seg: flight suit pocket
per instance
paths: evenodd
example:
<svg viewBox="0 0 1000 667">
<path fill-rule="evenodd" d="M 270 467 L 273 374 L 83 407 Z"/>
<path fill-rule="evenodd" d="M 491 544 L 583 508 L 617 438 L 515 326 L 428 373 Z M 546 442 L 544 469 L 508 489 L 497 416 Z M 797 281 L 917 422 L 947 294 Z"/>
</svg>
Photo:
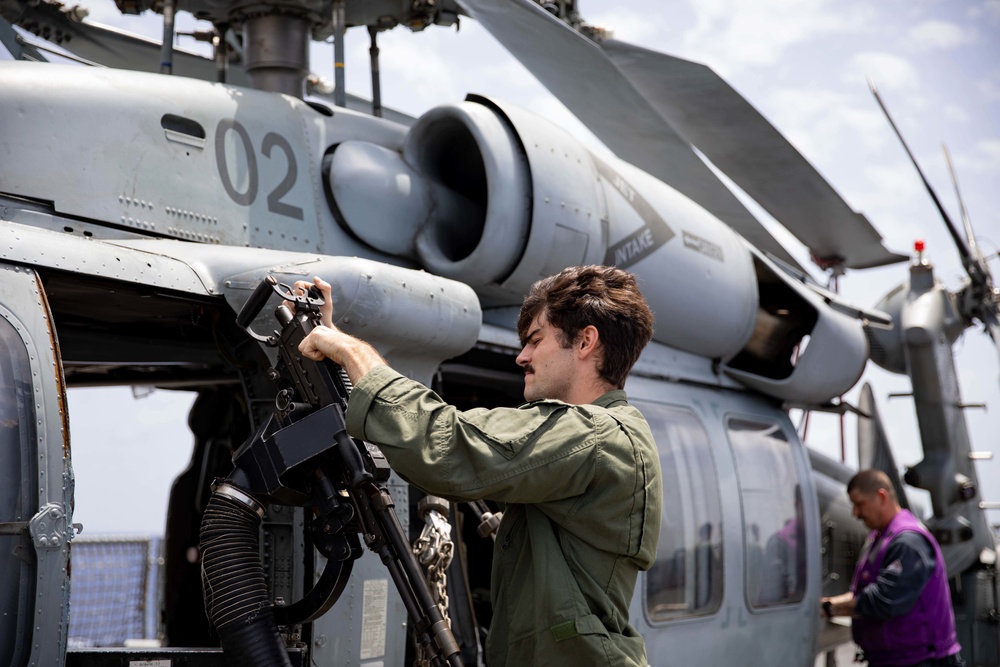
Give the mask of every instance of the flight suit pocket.
<svg viewBox="0 0 1000 667">
<path fill-rule="evenodd" d="M 554 426 L 556 413 L 551 414 L 542 419 L 536 418 L 526 419 L 524 413 L 515 410 L 505 411 L 496 411 L 490 415 L 487 422 L 481 423 L 471 419 L 468 423 L 476 432 L 479 440 L 488 443 L 490 447 L 509 460 L 517 456 L 526 446 L 535 441 Z"/>
<path fill-rule="evenodd" d="M 597 615 L 586 615 L 551 627 L 549 633 L 554 642 L 551 646 L 551 655 L 546 655 L 543 661 L 536 660 L 536 664 L 585 665 L 601 664 L 610 667 L 645 667 L 647 663 L 643 638 L 629 626 L 624 635 L 608 630 Z"/>
<path fill-rule="evenodd" d="M 498 545 L 498 549 L 502 554 L 510 548 L 512 539 L 516 538 L 516 533 L 521 530 L 526 518 L 524 507 L 516 504 L 509 504 L 505 510 L 503 519 L 499 527 L 496 540 Z"/>
<path fill-rule="evenodd" d="M 586 615 L 551 627 L 550 631 L 557 642 L 565 641 L 581 635 L 598 635 L 607 638 L 609 634 L 606 628 L 597 616 L 593 615 Z"/>
</svg>

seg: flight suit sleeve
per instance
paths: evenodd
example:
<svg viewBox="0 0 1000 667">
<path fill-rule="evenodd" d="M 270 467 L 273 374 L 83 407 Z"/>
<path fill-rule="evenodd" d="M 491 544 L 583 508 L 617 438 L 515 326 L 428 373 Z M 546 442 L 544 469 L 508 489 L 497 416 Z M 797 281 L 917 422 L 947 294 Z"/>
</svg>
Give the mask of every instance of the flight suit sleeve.
<svg viewBox="0 0 1000 667">
<path fill-rule="evenodd" d="M 396 472 L 428 492 L 463 500 L 487 498 L 512 503 L 540 503 L 578 496 L 586 490 L 596 474 L 602 430 L 611 428 L 611 420 L 582 406 L 573 406 L 556 401 L 538 401 L 518 408 L 478 409 L 461 412 L 424 386 L 401 375 L 384 365 L 371 370 L 355 385 L 346 414 L 348 433 L 378 445 Z"/>
</svg>

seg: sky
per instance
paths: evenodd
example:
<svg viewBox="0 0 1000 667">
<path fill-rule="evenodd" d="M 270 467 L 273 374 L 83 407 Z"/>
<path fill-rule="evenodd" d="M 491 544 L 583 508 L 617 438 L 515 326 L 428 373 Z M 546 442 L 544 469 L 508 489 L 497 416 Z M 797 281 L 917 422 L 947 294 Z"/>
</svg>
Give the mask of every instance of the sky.
<svg viewBox="0 0 1000 667">
<path fill-rule="evenodd" d="M 856 211 L 863 212 L 882 234 L 889 249 L 909 254 L 916 239 L 923 239 L 939 280 L 950 289 L 958 289 L 964 275 L 957 252 L 932 202 L 869 91 L 866 78 L 872 76 L 894 118 L 953 220 L 960 224 L 959 210 L 942 151 L 942 142 L 950 151 L 965 204 L 984 254 L 995 255 L 1000 248 L 1000 220 L 997 215 L 1000 181 L 1000 0 L 756 0 L 674 0 L 666 2 L 578 0 L 586 22 L 612 27 L 615 38 L 706 64 L 721 75 L 785 135 Z M 70 390 L 69 400 L 77 490 L 76 518 L 89 533 L 161 533 L 167 494 L 173 476 L 187 464 L 192 440 L 185 423 L 192 396 L 163 390 L 134 400 L 128 388 Z M 416 116 L 438 104 L 460 101 L 468 92 L 497 97 L 554 120 L 595 150 L 604 150 L 598 141 L 480 26 L 465 18 L 458 29 L 433 27 L 417 34 L 400 27 L 379 36 L 383 104 Z M 966 410 L 974 450 L 993 451 L 996 459 L 977 463 L 983 500 L 1000 502 L 1000 364 L 996 347 L 980 328 L 969 328 L 955 346 L 962 396 L 966 403 L 987 403 L 987 410 Z M 869 365 L 863 380 L 871 381 L 899 466 L 915 465 L 921 458 L 912 401 L 887 395 L 909 392 L 909 380 Z M 848 273 L 839 283 L 842 295 L 868 308 L 907 277 L 905 264 Z M 346 89 L 370 97 L 367 32 L 357 29 L 346 35 Z M 87 0 L 91 19 L 159 39 L 162 30 L 159 16 L 121 17 L 111 0 Z M 839 418 L 813 416 L 806 437 L 809 446 L 840 459 Z M 120 493 L 108 494 L 106 454 L 113 452 L 120 485 L 142 490 L 143 502 L 122 502 Z M 801 245 L 753 208 L 819 281 L 826 280 Z M 316 43 L 311 50 L 311 70 L 332 80 L 332 45 Z M 846 463 L 856 465 L 855 420 L 847 417 Z M 189 30 L 196 23 L 189 15 L 179 15 L 178 30 Z M 993 258 L 989 266 L 1000 280 L 1000 260 Z M 844 399 L 855 404 L 861 381 Z M 1000 524 L 1000 512 L 993 511 L 991 521 Z"/>
</svg>

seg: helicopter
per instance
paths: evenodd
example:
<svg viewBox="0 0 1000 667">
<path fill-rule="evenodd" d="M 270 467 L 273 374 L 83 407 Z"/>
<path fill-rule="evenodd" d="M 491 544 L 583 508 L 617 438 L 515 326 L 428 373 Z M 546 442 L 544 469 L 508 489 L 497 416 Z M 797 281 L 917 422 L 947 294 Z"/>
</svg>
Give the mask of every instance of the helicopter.
<svg viewBox="0 0 1000 667">
<path fill-rule="evenodd" d="M 6 283 L 23 287 L 30 303 L 49 301 L 67 385 L 144 384 L 189 389 L 203 387 L 205 397 L 192 413 L 201 462 L 214 459 L 211 471 L 229 464 L 228 448 L 237 446 L 249 424 L 240 422 L 230 388 L 238 385 L 260 420 L 272 402 L 263 378 L 268 362 L 248 347 L 231 322 L 251 290 L 266 275 L 370 275 L 394 307 L 379 310 L 360 293 L 339 295 L 344 302 L 358 305 L 355 324 L 385 350 L 394 364 L 426 382 L 433 382 L 449 400 L 492 405 L 519 401 L 519 379 L 509 363 L 517 345 L 508 319 L 524 287 L 504 287 L 495 277 L 485 280 L 466 271 L 492 269 L 516 220 L 483 220 L 483 233 L 498 234 L 476 255 L 476 240 L 463 237 L 461 229 L 444 226 L 421 241 L 402 239 L 397 228 L 380 222 L 416 226 L 413 201 L 385 199 L 379 216 L 365 212 L 379 204 L 377 184 L 353 170 L 362 158 L 418 183 L 435 162 L 434 156 L 449 155 L 446 139 L 457 136 L 459 145 L 485 147 L 477 119 L 506 117 L 508 126 L 493 124 L 490 137 L 517 127 L 522 143 L 533 129 L 541 141 L 562 142 L 559 148 L 594 168 L 608 209 L 594 230 L 580 225 L 570 213 L 533 213 L 535 221 L 551 217 L 562 235 L 557 252 L 573 252 L 573 233 L 598 240 L 602 223 L 632 225 L 640 231 L 610 253 L 606 246 L 588 256 L 640 266 L 647 253 L 676 251 L 678 244 L 653 235 L 663 221 L 662 209 L 699 222 L 678 235 L 701 269 L 740 256 L 757 284 L 788 300 L 768 317 L 752 310 L 741 326 L 756 327 L 793 303 L 833 327 L 813 329 L 808 350 L 822 350 L 854 362 L 838 369 L 844 377 L 781 389 L 775 368 L 789 365 L 788 347 L 762 361 L 760 351 L 706 349 L 732 343 L 718 334 L 713 341 L 661 324 L 668 342 L 660 342 L 646 354 L 627 388 L 664 439 L 664 458 L 682 492 L 675 505 L 685 508 L 664 533 L 673 537 L 661 545 L 662 562 L 639 585 L 632 612 L 645 634 L 653 665 L 690 650 L 690 656 L 715 665 L 754 650 L 762 664 L 807 662 L 844 638 L 843 629 L 820 624 L 802 611 L 816 609 L 821 589 L 841 587 L 853 563 L 847 563 L 862 536 L 851 521 L 842 488 L 846 469 L 805 450 L 783 408 L 805 405 L 830 409 L 832 399 L 855 385 L 868 354 L 859 319 L 890 330 L 893 318 L 877 308 L 858 308 L 806 283 L 795 260 L 751 223 L 739 231 L 772 253 L 750 250 L 724 225 L 656 183 L 655 164 L 644 165 L 648 173 L 611 158 L 594 156 L 519 110 L 479 97 L 419 119 L 407 130 L 319 103 L 309 106 L 249 89 L 233 89 L 233 96 L 248 100 L 239 115 L 207 131 L 189 112 L 157 114 L 155 130 L 174 152 L 142 170 L 153 181 L 132 186 L 185 192 L 185 203 L 164 204 L 123 192 L 102 200 L 85 183 L 30 183 L 9 171 L 5 177 L 5 230 L 16 237 L 19 255 Z M 79 127 L 99 127 L 112 117 L 114 127 L 135 124 L 140 103 L 187 94 L 209 105 L 208 88 L 177 79 L 165 93 L 161 77 L 113 79 L 119 74 L 100 72 L 80 82 L 80 71 L 25 70 L 23 84 L 38 108 L 59 118 L 52 105 L 76 84 L 95 97 L 92 119 L 79 118 Z M 380 658 L 389 664 L 401 664 L 404 632 L 390 635 L 382 655 L 359 626 L 363 623 L 331 617 L 362 612 L 345 598 L 327 614 L 288 632 L 318 664 Z M 764 593 L 769 580 L 754 563 L 755 545 L 779 529 L 773 518 L 793 519 L 796 483 L 801 489 L 808 547 L 801 554 L 807 571 L 787 591 Z M 73 534 L 63 510 L 69 499 L 46 487 L 53 497 L 47 511 L 31 515 L 37 569 L 53 582 L 70 557 L 66 539 Z M 690 316 L 715 317 L 698 304 L 713 301 L 713 310 L 745 314 L 750 297 L 733 282 L 707 294 L 688 294 L 690 302 L 671 303 L 684 295 L 669 294 L 655 303 L 658 316 L 679 319 Z M 197 585 L 180 569 L 167 576 L 189 598 L 193 587 L 198 602 L 170 601 L 167 624 L 170 648 L 201 647 L 205 628 L 184 622 L 199 615 Z M 300 513 L 285 518 L 275 507 L 265 530 L 272 565 L 284 557 L 299 564 L 309 550 L 297 546 L 307 521 Z M 336 147 L 322 162 L 292 166 L 294 156 L 313 154 L 280 132 L 289 105 Z M 117 652 L 68 651 L 58 641 L 31 647 L 17 638 L 7 646 L 15 658 L 44 664 L 86 664 Z M 569 39 L 569 49 L 592 46 L 530 3 L 512 3 L 513 12 L 531 12 L 518 29 L 555 31 L 554 39 Z M 483 620 L 488 611 L 454 593 L 456 626 L 475 661 L 476 618 Z M 409 290 L 394 287 L 401 282 L 464 304 L 465 316 L 432 310 L 429 316 Z M 51 155 L 64 155 L 57 137 L 35 153 L 46 164 L 31 166 L 27 149 L 12 152 L 27 180 L 45 174 Z M 332 241 L 294 235 L 295 228 L 277 223 L 323 217 Z M 70 479 L 59 467 L 64 437 L 52 438 L 58 449 L 39 453 L 50 479 Z M 41 587 L 37 607 L 65 607 L 63 579 L 57 587 Z M 377 564 L 360 560 L 349 585 L 385 579 Z M 259 227 L 234 228 L 225 217 L 198 209 L 198 197 L 226 204 L 229 218 Z M 180 522 L 183 508 L 193 505 L 191 482 L 205 482 L 206 465 L 188 483 L 187 497 L 179 491 L 171 520 Z M 516 188 L 496 173 L 518 173 L 516 157 L 490 173 L 486 184 L 494 188 Z M 307 587 L 306 572 L 296 572 L 281 595 L 297 600 Z M 524 265 L 521 273 L 540 274 L 567 260 L 542 258 Z M 29 307 L 9 295 L 6 305 L 38 333 L 46 317 L 24 320 L 20 310 Z M 456 336 L 440 349 L 440 318 L 446 314 Z M 406 620 L 395 601 L 384 607 L 391 628 Z M 909 259 L 875 244 L 875 262 Z M 20 69 L 5 68 L 5 90 L 18 90 Z M 761 500 L 747 515 L 739 510 L 736 493 Z M 115 94 L 117 113 L 97 104 L 102 89 Z M 467 565 L 452 581 L 482 575 L 482 566 Z M 198 156 L 215 155 L 214 167 L 198 176 Z M 210 424 L 200 414 L 229 414 L 234 423 Z M 483 558 L 483 547 L 468 539 L 469 563 Z M 58 411 L 45 426 L 52 432 L 67 432 Z M 34 391 L 58 396 L 61 376 Z M 561 173 L 561 162 L 552 170 L 538 169 L 544 156 L 530 155 L 536 173 Z M 115 136 L 118 152 L 144 133 Z M 61 618 L 37 631 L 58 638 Z M 491 19 L 489 6 L 470 10 L 484 24 Z M 943 515 L 955 504 L 936 488 Z M 168 541 L 183 536 L 183 525 L 168 526 Z M 721 324 L 708 319 L 695 329 L 700 335 Z M 400 147 L 412 136 L 411 152 L 399 163 Z M 985 538 L 980 524 L 973 540 L 955 540 L 980 545 Z M 342 120 L 345 130 L 309 114 Z M 39 137 L 5 130 L 8 147 L 17 136 Z M 568 202 L 584 196 L 574 190 L 561 193 Z M 808 374 L 812 360 L 790 366 Z M 429 183 L 427 197 L 447 197 Z M 57 523 L 48 534 L 39 527 L 48 519 Z M 677 255 L 678 265 L 691 269 L 687 255 Z M 324 173 L 321 182 L 303 178 L 306 173 Z M 504 198 L 506 190 L 491 190 L 489 199 Z M 537 190 L 566 184 L 530 183 Z M 295 536 L 283 547 L 274 535 Z M 459 15 L 441 8 L 445 23 Z M 29 267 L 41 277 L 30 288 Z M 84 93 L 69 98 L 75 112 Z M 781 340 L 780 326 L 764 342 Z M 722 627 L 727 642 L 711 639 Z M 738 319 L 722 323 L 722 329 L 741 325 Z M 392 331 L 405 331 L 407 340 L 394 339 Z M 154 650 L 139 657 L 151 660 L 160 658 Z M 852 270 L 872 260 L 855 258 Z M 943 526 L 961 538 L 962 527 Z M 649 208 L 633 205 L 637 193 Z M 683 282 L 683 276 L 649 275 Z M 368 601 L 364 587 L 352 593 Z M 524 43 L 513 50 L 530 56 Z M 335 257 L 354 256 L 353 264 Z"/>
</svg>

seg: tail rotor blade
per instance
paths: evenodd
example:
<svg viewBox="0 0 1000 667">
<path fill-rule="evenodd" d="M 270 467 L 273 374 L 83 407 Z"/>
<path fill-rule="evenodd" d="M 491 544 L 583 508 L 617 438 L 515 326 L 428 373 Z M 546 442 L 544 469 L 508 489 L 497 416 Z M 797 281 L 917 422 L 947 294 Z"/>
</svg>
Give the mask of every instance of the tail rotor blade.
<svg viewBox="0 0 1000 667">
<path fill-rule="evenodd" d="M 987 268 L 978 256 L 972 250 L 969 244 L 948 215 L 936 193 L 930 184 L 889 113 L 873 81 L 870 77 L 868 81 L 872 93 L 919 175 L 927 191 L 941 215 L 952 238 L 959 252 L 963 266 L 977 289 L 990 286 L 992 282 Z M 979 316 L 978 312 L 973 315 Z"/>
<path fill-rule="evenodd" d="M 946 145 L 942 142 L 942 148 L 956 195 L 970 251 L 976 256 L 977 260 L 982 261 L 981 253 L 979 253 L 971 223 L 965 204 L 960 192 L 957 177 L 950 154 Z"/>
<path fill-rule="evenodd" d="M 1000 316 L 998 316 L 998 309 L 995 300 L 991 307 L 985 307 L 980 315 L 983 320 L 987 330 L 997 348 L 998 355 L 1000 355 Z"/>
<path fill-rule="evenodd" d="M 984 281 L 976 284 L 978 301 L 974 306 L 973 314 L 981 320 L 987 332 L 992 339 L 1000 356 L 1000 293 L 994 285 L 987 261 L 976 241 L 972 225 L 959 188 L 958 181 L 951 157 L 946 145 L 941 144 L 960 209 L 970 252 L 973 260 L 979 268 Z"/>
<path fill-rule="evenodd" d="M 961 233 L 948 215 L 906 143 L 883 102 L 873 81 L 869 77 L 869 83 L 871 91 L 923 182 L 927 191 L 938 209 L 958 249 L 964 267 L 969 276 L 971 283 L 963 291 L 959 299 L 962 314 L 969 320 L 977 318 L 981 321 L 1000 351 L 1000 293 L 994 285 L 988 265 L 977 246 L 969 219 L 957 185 L 957 179 L 946 147 L 945 154 L 962 213 L 965 235 Z"/>
</svg>

